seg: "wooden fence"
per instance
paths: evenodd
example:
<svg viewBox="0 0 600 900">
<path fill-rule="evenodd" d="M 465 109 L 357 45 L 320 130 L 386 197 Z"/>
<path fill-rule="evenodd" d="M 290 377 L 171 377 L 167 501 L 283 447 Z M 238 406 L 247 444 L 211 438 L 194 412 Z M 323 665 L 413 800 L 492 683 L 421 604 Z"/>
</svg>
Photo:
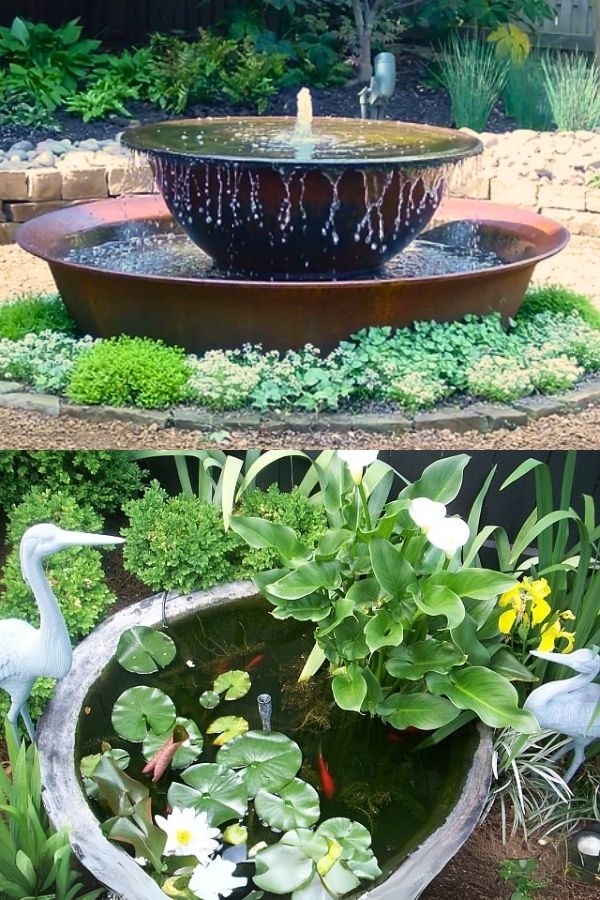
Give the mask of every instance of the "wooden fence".
<svg viewBox="0 0 600 900">
<path fill-rule="evenodd" d="M 16 14 L 36 20 L 57 24 L 80 15 L 88 34 L 101 36 L 108 40 L 119 42 L 142 41 L 147 34 L 157 31 L 179 30 L 190 33 L 198 28 L 220 22 L 226 9 L 244 5 L 241 0 L 153 0 L 0 0 L 0 24 L 8 24 Z M 556 0 L 557 18 L 546 22 L 541 29 L 540 41 L 545 45 L 592 49 L 594 28 L 592 6 L 593 0 Z"/>
<path fill-rule="evenodd" d="M 492 467 L 496 466 L 496 472 L 482 512 L 482 524 L 502 524 L 506 529 L 513 538 L 535 505 L 534 478 L 532 474 L 503 491 L 499 490 L 503 482 L 524 460 L 535 458 L 550 464 L 556 504 L 559 493 L 566 451 L 474 451 L 470 453 L 471 460 L 466 468 L 462 491 L 451 507 L 452 513 L 459 513 L 466 518 L 473 503 Z M 574 509 L 583 514 L 582 494 L 591 495 L 600 509 L 600 451 L 580 451 L 578 455 L 572 495 Z M 456 455 L 439 451 L 393 451 L 381 450 L 379 458 L 389 463 L 407 480 L 414 481 L 430 463 L 442 457 Z M 289 490 L 292 485 L 299 482 L 307 469 L 307 462 L 297 458 L 286 458 L 269 468 L 259 482 L 263 488 L 276 481 L 282 489 Z M 148 468 L 173 494 L 180 490 L 172 459 L 159 458 L 150 461 Z M 397 488 L 403 483 L 398 479 Z M 242 458 L 243 453 L 234 453 Z M 310 452 L 312 458 L 318 454 Z"/>
</svg>

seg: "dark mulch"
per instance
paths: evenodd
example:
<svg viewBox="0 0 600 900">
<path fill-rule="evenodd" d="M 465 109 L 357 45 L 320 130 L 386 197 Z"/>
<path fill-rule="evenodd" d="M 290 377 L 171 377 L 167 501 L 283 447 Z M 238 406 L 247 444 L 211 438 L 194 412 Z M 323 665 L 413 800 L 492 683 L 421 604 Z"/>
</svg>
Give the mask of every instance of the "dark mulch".
<svg viewBox="0 0 600 900">
<path fill-rule="evenodd" d="M 445 126 L 451 126 L 450 104 L 446 92 L 432 82 L 428 62 L 419 56 L 408 52 L 398 58 L 398 89 L 388 106 L 386 116 L 391 119 Z M 56 117 L 58 130 L 17 126 L 0 125 L 0 149 L 6 149 L 18 140 L 29 140 L 35 143 L 50 137 L 82 140 L 87 138 L 110 139 L 129 124 L 129 120 L 118 116 L 85 125 L 80 119 L 60 112 Z M 336 89 L 312 89 L 316 115 L 356 117 L 360 114 L 358 96 L 360 85 L 352 84 Z M 201 104 L 188 110 L 184 117 L 196 117 L 234 115 L 256 115 L 254 108 L 235 106 L 221 102 L 213 105 Z M 272 98 L 266 114 L 295 115 L 296 90 L 284 90 Z M 175 117 L 148 105 L 137 103 L 130 106 L 133 120 L 146 123 Z M 492 114 L 488 130 L 498 133 L 513 130 L 515 126 L 513 120 L 506 118 L 500 105 Z"/>
</svg>

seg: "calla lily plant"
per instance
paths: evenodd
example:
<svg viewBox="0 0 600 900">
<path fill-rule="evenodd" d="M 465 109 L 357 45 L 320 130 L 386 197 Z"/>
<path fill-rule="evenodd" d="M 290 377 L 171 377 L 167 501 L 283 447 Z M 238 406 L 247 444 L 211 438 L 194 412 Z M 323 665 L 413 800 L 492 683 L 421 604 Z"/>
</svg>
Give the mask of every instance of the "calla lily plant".
<svg viewBox="0 0 600 900">
<path fill-rule="evenodd" d="M 393 499 L 389 497 L 398 475 L 372 451 L 321 454 L 306 480 L 326 509 L 331 529 L 312 548 L 303 544 L 291 528 L 256 517 L 232 516 L 231 526 L 251 547 L 276 549 L 282 566 L 255 576 L 256 585 L 271 605 L 275 619 L 292 618 L 314 624 L 315 647 L 303 665 L 299 665 L 300 681 L 313 677 L 322 666 L 328 665 L 334 697 L 340 708 L 379 717 L 398 730 L 410 727 L 447 734 L 475 716 L 494 728 L 509 726 L 527 734 L 539 730 L 534 716 L 521 708 L 513 681 L 529 677 L 529 671 L 511 651 L 499 626 L 499 598 L 517 587 L 515 576 L 480 567 L 478 554 L 483 542 L 477 532 L 476 515 L 468 523 L 446 509 L 459 494 L 469 456 L 460 455 L 440 460 L 427 468 L 416 482 L 404 485 Z"/>
</svg>

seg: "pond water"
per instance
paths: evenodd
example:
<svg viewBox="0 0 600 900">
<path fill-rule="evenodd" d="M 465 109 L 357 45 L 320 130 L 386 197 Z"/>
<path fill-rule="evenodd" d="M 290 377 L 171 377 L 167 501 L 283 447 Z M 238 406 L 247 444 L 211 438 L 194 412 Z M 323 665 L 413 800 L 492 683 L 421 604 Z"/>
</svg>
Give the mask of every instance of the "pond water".
<svg viewBox="0 0 600 900">
<path fill-rule="evenodd" d="M 68 240 L 63 256 L 68 262 L 125 274 L 191 279 L 280 281 L 299 280 L 299 275 L 237 273 L 233 270 L 221 268 L 172 223 L 165 225 L 164 220 L 142 220 L 118 226 L 101 226 Z M 435 228 L 413 242 L 408 248 L 377 270 L 362 275 L 353 272 L 349 277 L 354 281 L 409 279 L 473 272 L 497 267 L 508 261 L 502 243 L 494 229 L 474 223 L 456 221 Z M 343 280 L 344 274 L 311 274 L 306 280 L 315 281 Z"/>
<path fill-rule="evenodd" d="M 216 716 L 239 715 L 248 719 L 251 729 L 261 729 L 256 697 L 263 692 L 273 696 L 273 729 L 294 738 L 303 752 L 303 767 L 299 775 L 320 791 L 321 821 L 334 816 L 346 816 L 360 822 L 372 831 L 374 851 L 386 878 L 446 817 L 460 796 L 477 741 L 474 730 L 458 732 L 436 748 L 416 749 L 423 735 L 399 733 L 368 717 L 340 711 L 334 704 L 327 678 L 321 675 L 306 685 L 297 685 L 297 677 L 312 646 L 312 624 L 274 620 L 262 603 L 248 603 L 216 612 L 208 611 L 168 624 L 166 630 L 177 644 L 177 658 L 168 668 L 148 677 L 129 673 L 113 660 L 86 698 L 77 736 L 76 758 L 99 751 L 102 740 L 131 752 L 130 775 L 139 779 L 144 763 L 140 744 L 131 744 L 116 735 L 110 722 L 113 704 L 122 691 L 139 683 L 158 687 L 174 700 L 178 715 L 195 720 L 203 733 Z M 250 693 L 239 701 L 222 702 L 216 710 L 205 710 L 198 701 L 203 691 L 211 688 L 215 676 L 229 669 L 248 669 L 253 684 Z M 320 789 L 316 760 L 320 750 L 335 784 L 335 796 L 328 800 Z M 262 839 L 273 841 L 273 833 L 251 816 L 249 846 Z M 164 813 L 169 778 L 164 778 L 154 790 L 154 812 Z M 206 735 L 203 751 L 197 762 L 213 762 L 217 750 Z"/>
</svg>

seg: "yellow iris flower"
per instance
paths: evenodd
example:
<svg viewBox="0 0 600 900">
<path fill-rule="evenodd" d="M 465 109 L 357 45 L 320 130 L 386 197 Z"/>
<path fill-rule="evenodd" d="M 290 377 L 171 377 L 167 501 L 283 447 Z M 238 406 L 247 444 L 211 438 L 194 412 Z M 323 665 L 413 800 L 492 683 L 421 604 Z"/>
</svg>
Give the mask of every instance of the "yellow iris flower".
<svg viewBox="0 0 600 900">
<path fill-rule="evenodd" d="M 563 630 L 562 625 L 563 621 L 571 620 L 575 620 L 575 616 L 569 609 L 560 614 L 554 623 L 549 624 L 542 628 L 540 641 L 537 649 L 542 652 L 550 652 L 554 651 L 557 641 L 564 637 L 566 643 L 561 652 L 566 654 L 572 652 L 574 646 L 575 636 L 574 632 Z"/>
<path fill-rule="evenodd" d="M 525 577 L 522 582 L 503 594 L 500 599 L 499 604 L 501 608 L 509 607 L 499 617 L 499 629 L 504 634 L 509 634 L 516 624 L 523 622 L 527 625 L 535 626 L 540 624 L 552 613 L 552 608 L 545 598 L 551 593 L 551 589 L 545 577 L 532 582 L 529 577 Z"/>
</svg>

